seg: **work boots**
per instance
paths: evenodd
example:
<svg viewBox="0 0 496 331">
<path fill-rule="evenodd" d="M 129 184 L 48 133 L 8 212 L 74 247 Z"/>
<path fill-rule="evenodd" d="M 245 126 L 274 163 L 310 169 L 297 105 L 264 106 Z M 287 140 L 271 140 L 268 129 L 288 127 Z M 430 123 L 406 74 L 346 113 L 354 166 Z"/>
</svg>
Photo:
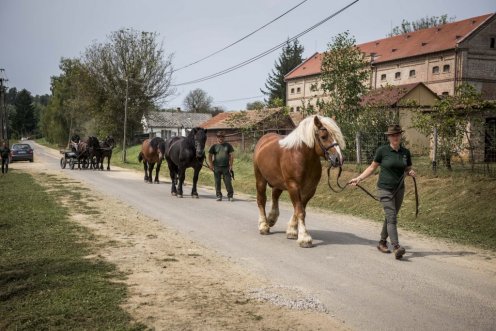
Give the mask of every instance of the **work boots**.
<svg viewBox="0 0 496 331">
<path fill-rule="evenodd" d="M 377 248 L 377 249 L 383 253 L 391 253 L 387 245 L 387 241 L 383 240 L 381 240 L 378 245 Z"/>
<path fill-rule="evenodd" d="M 406 252 L 405 248 L 402 247 L 398 244 L 396 244 L 393 251 L 396 259 L 401 259 L 405 253 Z"/>
</svg>

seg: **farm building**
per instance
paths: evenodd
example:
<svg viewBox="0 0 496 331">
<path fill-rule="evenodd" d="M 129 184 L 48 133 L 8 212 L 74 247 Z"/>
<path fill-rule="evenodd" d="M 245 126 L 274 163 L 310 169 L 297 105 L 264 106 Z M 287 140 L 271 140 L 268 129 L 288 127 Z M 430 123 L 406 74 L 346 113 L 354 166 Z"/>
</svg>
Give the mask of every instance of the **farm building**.
<svg viewBox="0 0 496 331">
<path fill-rule="evenodd" d="M 247 149 L 251 150 L 262 135 L 271 132 L 275 132 L 283 135 L 289 133 L 295 128 L 295 124 L 290 116 L 282 109 L 267 109 L 247 111 L 227 112 L 221 113 L 204 122 L 201 127 L 208 129 L 207 134 L 207 146 L 216 143 L 216 134 L 220 131 L 224 131 L 226 135 L 225 140 L 243 150 Z"/>
<path fill-rule="evenodd" d="M 201 113 L 179 112 L 150 112 L 142 117 L 143 133 L 148 134 L 150 138 L 155 137 L 160 137 L 165 139 L 177 136 L 186 136 L 187 134 L 192 128 L 197 127 L 204 122 L 212 118 L 211 114 Z"/>
</svg>

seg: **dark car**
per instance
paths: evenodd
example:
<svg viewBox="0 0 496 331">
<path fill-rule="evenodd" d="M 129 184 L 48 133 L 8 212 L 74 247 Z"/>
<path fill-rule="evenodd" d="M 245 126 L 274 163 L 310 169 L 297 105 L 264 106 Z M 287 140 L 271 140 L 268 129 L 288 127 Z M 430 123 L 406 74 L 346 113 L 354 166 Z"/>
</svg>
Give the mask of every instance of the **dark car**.
<svg viewBox="0 0 496 331">
<path fill-rule="evenodd" d="M 13 144 L 11 149 L 12 155 L 12 161 L 28 161 L 33 162 L 33 150 L 29 144 L 26 144 L 21 143 L 17 144 Z"/>
</svg>

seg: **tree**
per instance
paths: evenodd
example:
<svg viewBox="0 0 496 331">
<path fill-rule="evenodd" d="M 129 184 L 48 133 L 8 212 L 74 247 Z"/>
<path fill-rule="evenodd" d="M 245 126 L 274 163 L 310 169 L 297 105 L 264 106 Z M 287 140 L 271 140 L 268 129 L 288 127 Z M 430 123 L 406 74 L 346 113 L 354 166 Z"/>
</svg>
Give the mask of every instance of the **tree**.
<svg viewBox="0 0 496 331">
<path fill-rule="evenodd" d="M 208 113 L 212 111 L 212 106 L 213 98 L 207 94 L 203 89 L 197 88 L 197 89 L 190 91 L 185 98 L 183 103 L 187 111 L 195 113 Z"/>
<path fill-rule="evenodd" d="M 328 48 L 323 57 L 321 69 L 321 74 L 322 82 L 321 87 L 324 91 L 324 95 L 328 97 L 328 101 L 319 100 L 318 105 L 323 113 L 328 116 L 335 116 L 341 127 L 345 135 L 351 135 L 351 131 L 356 129 L 357 125 L 357 120 L 360 114 L 361 108 L 359 103 L 362 97 L 367 91 L 366 83 L 369 76 L 369 64 L 365 59 L 365 55 L 356 47 L 354 37 L 350 36 L 348 32 L 343 32 L 334 37 L 328 45 Z"/>
<path fill-rule="evenodd" d="M 442 25 L 448 23 L 455 21 L 455 16 L 448 19 L 448 15 L 445 14 L 440 16 L 430 16 L 432 17 L 427 16 L 423 18 L 411 22 L 403 19 L 401 25 L 394 27 L 391 31 L 387 36 L 390 37 L 407 33 L 420 30 Z"/>
<path fill-rule="evenodd" d="M 455 95 L 449 95 L 437 102 L 432 112 L 426 112 L 418 111 L 414 117 L 414 125 L 418 130 L 426 135 L 431 135 L 436 128 L 437 131 L 439 144 L 438 145 L 439 153 L 443 162 L 447 169 L 451 170 L 451 159 L 454 154 L 467 148 L 473 154 L 473 144 L 468 123 L 472 127 L 476 127 L 477 116 L 473 116 L 484 111 L 486 102 L 482 98 L 481 94 L 471 84 L 462 84 L 457 89 Z M 471 153 L 470 158 L 471 163 L 473 164 L 474 158 Z"/>
<path fill-rule="evenodd" d="M 303 55 L 304 47 L 295 39 L 293 43 L 287 42 L 286 46 L 284 46 L 278 60 L 275 63 L 275 67 L 270 74 L 265 84 L 265 90 L 261 89 L 261 92 L 269 98 L 265 103 L 272 104 L 274 99 L 279 98 L 283 101 L 284 106 L 286 103 L 286 84 L 283 77 L 288 74 L 292 70 L 303 62 L 302 53 Z"/>
<path fill-rule="evenodd" d="M 14 132 L 18 136 L 24 136 L 33 132 L 36 127 L 36 123 L 34 111 L 33 98 L 30 92 L 24 89 L 17 94 L 15 104 L 15 108 L 16 110 L 15 115 L 12 121 L 12 128 Z"/>
<path fill-rule="evenodd" d="M 150 110 L 159 108 L 159 104 L 163 103 L 176 92 L 172 85 L 172 54 L 167 55 L 159 42 L 157 33 L 141 32 L 131 29 L 121 29 L 110 34 L 105 43 L 94 43 L 85 51 L 83 63 L 85 68 L 85 76 L 83 74 L 84 90 L 88 95 L 90 102 L 89 106 L 97 121 L 98 131 L 103 134 L 123 135 L 125 116 L 125 103 L 127 95 L 127 126 L 130 131 L 141 130 L 141 117 Z"/>
<path fill-rule="evenodd" d="M 248 110 L 259 110 L 265 108 L 266 105 L 265 102 L 257 100 L 258 101 L 249 102 L 247 103 L 246 108 Z"/>
</svg>

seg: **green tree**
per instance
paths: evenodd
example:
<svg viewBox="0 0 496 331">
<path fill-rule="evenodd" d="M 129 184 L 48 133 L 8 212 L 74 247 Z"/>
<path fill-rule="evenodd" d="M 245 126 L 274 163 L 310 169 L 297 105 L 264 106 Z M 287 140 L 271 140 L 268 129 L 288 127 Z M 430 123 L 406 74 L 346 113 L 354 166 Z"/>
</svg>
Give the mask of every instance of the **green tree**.
<svg viewBox="0 0 496 331">
<path fill-rule="evenodd" d="M 36 121 L 34 111 L 33 98 L 30 92 L 23 88 L 17 95 L 15 103 L 15 108 L 16 110 L 14 118 L 12 120 L 12 128 L 14 132 L 17 136 L 25 136 L 32 133 L 36 127 Z"/>
<path fill-rule="evenodd" d="M 302 53 L 303 55 L 304 47 L 296 39 L 292 43 L 288 42 L 283 48 L 278 60 L 275 63 L 275 67 L 270 74 L 265 84 L 265 90 L 261 89 L 261 92 L 268 97 L 267 104 L 273 104 L 274 99 L 278 98 L 282 100 L 284 106 L 286 103 L 286 84 L 283 77 L 288 74 L 292 70 L 303 62 Z"/>
<path fill-rule="evenodd" d="M 344 134 L 353 137 L 352 133 L 357 127 L 357 121 L 361 113 L 360 101 L 362 97 L 367 91 L 366 83 L 369 76 L 369 63 L 366 61 L 365 56 L 356 46 L 354 37 L 350 36 L 348 32 L 343 32 L 332 38 L 332 41 L 328 44 L 328 48 L 323 57 L 321 69 L 321 74 L 322 82 L 321 87 L 324 92 L 324 96 L 328 97 L 326 101 L 319 100 L 318 105 L 323 113 L 328 116 L 334 116 L 340 124 Z"/>
<path fill-rule="evenodd" d="M 259 110 L 265 108 L 266 105 L 265 102 L 258 100 L 257 101 L 249 102 L 247 103 L 246 108 L 248 110 Z"/>
<path fill-rule="evenodd" d="M 144 113 L 159 108 L 175 91 L 172 85 L 172 54 L 166 55 L 162 44 L 158 42 L 158 33 L 140 32 L 133 29 L 122 29 L 111 33 L 104 43 L 94 43 L 85 51 L 83 63 L 87 73 L 84 79 L 85 86 L 84 90 L 89 100 L 89 106 L 94 116 L 99 133 L 123 136 L 126 94 L 128 96 L 127 115 L 128 141 L 134 131 L 142 131 L 141 120 Z"/>
<path fill-rule="evenodd" d="M 455 17 L 448 18 L 447 14 L 439 16 L 430 16 L 432 17 L 427 16 L 411 22 L 403 19 L 400 25 L 393 28 L 387 36 L 390 37 L 407 33 L 420 30 L 442 25 L 448 23 L 455 21 Z"/>
<path fill-rule="evenodd" d="M 417 112 L 414 117 L 414 125 L 418 130 L 426 135 L 431 135 L 434 129 L 437 129 L 438 139 L 438 151 L 442 161 L 446 168 L 451 170 L 451 158 L 460 151 L 467 149 L 471 152 L 470 159 L 472 165 L 474 161 L 472 136 L 469 131 L 468 124 L 473 128 L 478 126 L 476 123 L 478 116 L 474 116 L 483 111 L 486 103 L 482 98 L 481 94 L 470 84 L 462 84 L 457 89 L 455 95 L 447 96 L 439 101 L 435 106 L 432 112 Z"/>
<path fill-rule="evenodd" d="M 199 88 L 198 88 L 189 92 L 186 96 L 183 102 L 185 107 L 187 111 L 195 113 L 208 113 L 212 111 L 212 107 L 213 97 L 209 96 L 207 92 Z"/>
</svg>

